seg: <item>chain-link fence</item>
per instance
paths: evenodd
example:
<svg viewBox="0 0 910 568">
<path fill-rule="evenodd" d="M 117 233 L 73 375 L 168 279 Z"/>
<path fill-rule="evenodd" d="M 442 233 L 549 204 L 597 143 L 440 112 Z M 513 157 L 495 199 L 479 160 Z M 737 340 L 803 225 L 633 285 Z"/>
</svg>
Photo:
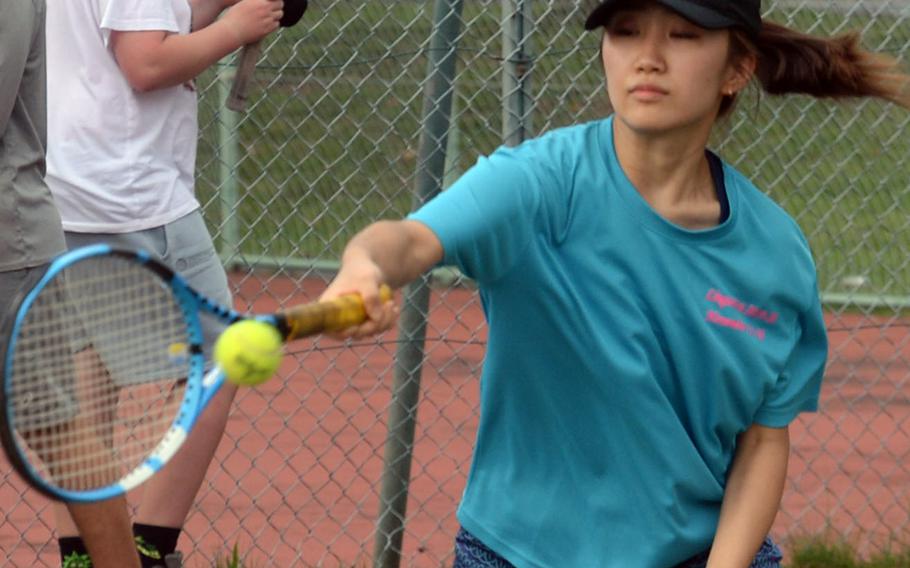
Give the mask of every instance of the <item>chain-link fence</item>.
<svg viewBox="0 0 910 568">
<path fill-rule="evenodd" d="M 598 118 L 609 112 L 597 58 L 599 35 L 580 31 L 589 2 L 562 0 L 335 1 L 313 2 L 302 23 L 268 41 L 247 113 L 235 114 L 222 107 L 234 67 L 228 62 L 199 79 L 202 133 L 198 162 L 198 190 L 242 307 L 268 309 L 318 296 L 347 238 L 374 219 L 399 217 L 450 182 L 483 153 L 560 126 Z M 255 566 L 395 566 L 439 567 L 450 563 L 456 508 L 469 464 L 477 413 L 477 383 L 486 337 L 479 304 L 469 284 L 450 271 L 436 270 L 429 284 L 408 288 L 399 330 L 356 346 L 321 340 L 295 345 L 277 380 L 239 395 L 227 431 L 181 542 L 190 566 L 208 566 L 235 546 Z M 855 543 L 862 553 L 910 542 L 910 337 L 906 315 L 910 302 L 910 114 L 873 101 L 835 105 L 798 97 L 779 100 L 754 93 L 741 101 L 737 113 L 720 128 L 713 145 L 789 211 L 811 239 L 828 313 L 831 355 L 819 414 L 802 416 L 792 428 L 793 448 L 787 494 L 773 532 L 781 539 L 822 532 Z M 819 35 L 861 30 L 865 45 L 910 62 L 910 7 L 905 0 L 826 1 L 766 0 L 766 17 Z M 57 560 L 48 505 L 7 472 L 0 483 L 5 519 L 0 544 L 8 566 L 53 566 Z"/>
</svg>

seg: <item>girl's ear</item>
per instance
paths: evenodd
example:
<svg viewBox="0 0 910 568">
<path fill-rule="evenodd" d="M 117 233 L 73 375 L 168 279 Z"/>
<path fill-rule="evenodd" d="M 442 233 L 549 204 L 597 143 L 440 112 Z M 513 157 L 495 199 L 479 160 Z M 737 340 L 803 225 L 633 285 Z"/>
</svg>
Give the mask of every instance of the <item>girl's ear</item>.
<svg viewBox="0 0 910 568">
<path fill-rule="evenodd" d="M 744 89 L 754 76 L 757 65 L 757 59 L 755 55 L 751 54 L 747 54 L 740 57 L 729 66 L 727 73 L 727 78 L 722 87 L 722 94 L 727 96 L 734 95 Z"/>
</svg>

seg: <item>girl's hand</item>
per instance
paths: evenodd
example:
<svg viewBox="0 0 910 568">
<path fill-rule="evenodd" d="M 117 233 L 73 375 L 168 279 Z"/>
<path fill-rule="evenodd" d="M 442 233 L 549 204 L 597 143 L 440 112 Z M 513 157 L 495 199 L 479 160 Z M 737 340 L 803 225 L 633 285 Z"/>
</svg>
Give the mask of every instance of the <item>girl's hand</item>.
<svg viewBox="0 0 910 568">
<path fill-rule="evenodd" d="M 380 294 L 380 288 L 383 284 L 378 268 L 370 263 L 358 263 L 358 265 L 344 265 L 339 273 L 320 297 L 321 301 L 333 299 L 345 294 L 354 293 L 359 294 L 363 300 L 366 313 L 369 319 L 359 326 L 348 328 L 343 331 L 327 334 L 335 339 L 360 338 L 375 335 L 391 328 L 399 314 L 399 307 L 395 304 L 394 299 L 383 299 Z"/>
</svg>

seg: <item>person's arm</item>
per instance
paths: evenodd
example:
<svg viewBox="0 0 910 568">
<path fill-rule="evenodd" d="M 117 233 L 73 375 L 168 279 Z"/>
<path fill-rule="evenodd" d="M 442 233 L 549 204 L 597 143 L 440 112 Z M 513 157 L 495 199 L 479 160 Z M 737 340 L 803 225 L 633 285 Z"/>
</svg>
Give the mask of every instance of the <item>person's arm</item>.
<svg viewBox="0 0 910 568">
<path fill-rule="evenodd" d="M 339 338 L 369 336 L 388 329 L 394 322 L 397 315 L 397 309 L 392 302 L 383 303 L 379 296 L 380 284 L 386 284 L 393 288 L 398 288 L 412 281 L 437 264 L 443 257 L 443 248 L 437 236 L 423 223 L 410 220 L 397 221 L 379 221 L 367 227 L 352 238 L 343 252 L 341 266 L 337 275 L 322 295 L 323 300 L 332 299 L 346 293 L 359 293 L 363 299 L 370 319 L 362 325 L 334 335 Z"/>
<path fill-rule="evenodd" d="M 223 11 L 237 3 L 240 0 L 188 0 L 192 11 L 192 30 L 197 31 L 206 27 L 216 20 Z"/>
<path fill-rule="evenodd" d="M 115 31 L 111 33 L 110 44 L 118 64 L 131 86 L 137 91 L 144 92 L 183 84 L 193 79 L 223 57 L 242 46 L 260 39 L 277 28 L 281 17 L 283 4 L 281 0 L 242 0 L 226 11 L 223 17 L 200 30 L 187 34 L 176 34 L 163 31 Z"/>
<path fill-rule="evenodd" d="M 771 428 L 754 424 L 739 437 L 736 452 L 726 486 L 717 530 L 706 568 L 748 568 L 772 525 L 778 510 L 785 483 L 789 451 L 789 428 Z"/>
</svg>

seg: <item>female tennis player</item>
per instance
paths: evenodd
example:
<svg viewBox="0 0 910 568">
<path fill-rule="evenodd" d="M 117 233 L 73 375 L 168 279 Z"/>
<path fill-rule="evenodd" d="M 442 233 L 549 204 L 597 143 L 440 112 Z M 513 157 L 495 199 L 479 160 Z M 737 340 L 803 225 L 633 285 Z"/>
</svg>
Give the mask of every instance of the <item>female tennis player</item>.
<svg viewBox="0 0 910 568">
<path fill-rule="evenodd" d="M 800 413 L 815 410 L 828 349 L 814 263 L 806 240 L 794 220 L 735 169 L 705 148 L 713 127 L 754 79 L 769 94 L 803 93 L 818 97 L 879 97 L 908 107 L 907 79 L 890 59 L 863 51 L 854 37 L 818 39 L 761 19 L 760 0 L 606 0 L 588 14 L 586 30 L 602 30 L 601 56 L 613 116 L 558 130 L 483 158 L 451 187 L 405 220 L 376 222 L 354 237 L 344 251 L 340 271 L 323 298 L 356 291 L 366 299 L 371 320 L 345 336 L 364 336 L 390 326 L 396 314 L 378 300 L 378 285 L 402 286 L 438 263 L 454 265 L 478 282 L 489 327 L 489 340 L 481 382 L 481 413 L 472 466 L 458 514 L 462 529 L 456 539 L 455 567 L 779 567 L 781 552 L 768 537 L 784 488 L 789 448 L 788 424 Z"/>
</svg>

